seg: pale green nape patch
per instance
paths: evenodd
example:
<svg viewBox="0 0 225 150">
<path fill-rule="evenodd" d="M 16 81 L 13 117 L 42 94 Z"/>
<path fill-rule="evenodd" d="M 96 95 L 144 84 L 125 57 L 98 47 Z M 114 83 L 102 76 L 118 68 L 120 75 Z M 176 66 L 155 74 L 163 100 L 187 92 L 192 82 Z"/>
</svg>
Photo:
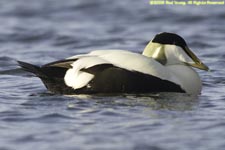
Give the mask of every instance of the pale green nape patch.
<svg viewBox="0 0 225 150">
<path fill-rule="evenodd" d="M 167 60 L 165 53 L 165 46 L 163 44 L 155 43 L 151 41 L 150 41 L 145 48 L 142 54 L 145 56 L 153 58 L 159 62 L 164 65 L 166 64 Z"/>
</svg>

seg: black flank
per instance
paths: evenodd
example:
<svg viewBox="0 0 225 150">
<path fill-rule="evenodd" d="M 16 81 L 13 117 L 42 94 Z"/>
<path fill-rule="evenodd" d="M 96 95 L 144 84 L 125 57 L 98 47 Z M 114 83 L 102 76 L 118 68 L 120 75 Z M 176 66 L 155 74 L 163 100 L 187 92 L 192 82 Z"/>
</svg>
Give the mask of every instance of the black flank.
<svg viewBox="0 0 225 150">
<path fill-rule="evenodd" d="M 47 89 L 54 93 L 65 94 L 94 94 L 103 93 L 101 94 L 108 93 L 140 93 L 163 92 L 185 92 L 180 86 L 169 81 L 158 78 L 154 76 L 135 71 L 131 71 L 121 68 L 115 66 L 111 64 L 103 64 L 94 66 L 89 68 L 84 69 L 80 70 L 94 75 L 94 78 L 89 82 L 87 86 L 75 90 L 65 85 L 64 78 L 65 74 L 68 69 L 67 66 L 69 61 L 63 62 L 65 65 L 65 68 L 60 65 L 59 66 L 55 63 L 50 64 L 40 67 L 24 62 L 18 61 L 19 65 L 25 70 L 34 74 L 42 80 Z"/>
<path fill-rule="evenodd" d="M 121 68 L 113 66 L 108 65 L 107 69 L 105 64 L 104 66 L 104 70 L 100 71 L 97 69 L 95 69 L 99 71 L 95 72 L 93 71 L 95 67 L 99 68 L 100 66 L 98 65 L 84 71 L 94 74 L 96 76 L 89 82 L 88 86 L 82 88 L 77 90 L 76 89 L 77 93 L 85 93 L 89 94 L 102 93 L 141 93 L 162 92 L 179 92 L 184 93 L 185 91 L 178 85 L 172 82 L 155 77 L 154 76 L 135 71 L 131 71 Z"/>
</svg>

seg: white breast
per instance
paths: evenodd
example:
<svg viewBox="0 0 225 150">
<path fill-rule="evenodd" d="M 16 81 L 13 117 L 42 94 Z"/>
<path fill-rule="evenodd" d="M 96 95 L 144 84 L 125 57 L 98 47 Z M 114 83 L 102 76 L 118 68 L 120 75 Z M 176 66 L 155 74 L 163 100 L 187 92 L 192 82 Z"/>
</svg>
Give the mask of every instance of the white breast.
<svg viewBox="0 0 225 150">
<path fill-rule="evenodd" d="M 202 84 L 199 76 L 197 72 L 192 68 L 188 66 L 182 65 L 170 65 L 165 67 L 171 72 L 171 78 L 175 78 L 171 80 L 176 80 L 176 81 L 187 93 L 197 95 L 201 92 L 202 86 Z"/>
</svg>

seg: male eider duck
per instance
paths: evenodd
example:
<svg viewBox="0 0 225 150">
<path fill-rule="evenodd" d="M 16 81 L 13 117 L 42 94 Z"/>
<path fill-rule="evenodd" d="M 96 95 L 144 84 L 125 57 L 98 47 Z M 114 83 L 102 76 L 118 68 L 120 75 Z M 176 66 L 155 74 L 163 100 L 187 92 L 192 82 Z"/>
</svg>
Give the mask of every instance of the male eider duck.
<svg viewBox="0 0 225 150">
<path fill-rule="evenodd" d="M 198 95 L 200 93 L 202 84 L 199 75 L 192 67 L 204 70 L 208 70 L 207 66 L 201 62 L 199 58 L 189 49 L 184 39 L 177 34 L 164 32 L 156 35 L 148 44 L 145 48 L 142 54 L 135 53 L 123 50 L 99 50 L 93 51 L 87 54 L 77 55 L 70 57 L 66 59 L 49 63 L 42 66 L 41 67 L 30 64 L 24 62 L 18 61 L 19 65 L 25 70 L 34 74 L 41 79 L 48 90 L 54 93 L 65 94 L 95 94 L 102 93 L 100 94 L 113 93 L 134 93 L 171 92 L 178 92 Z"/>
</svg>

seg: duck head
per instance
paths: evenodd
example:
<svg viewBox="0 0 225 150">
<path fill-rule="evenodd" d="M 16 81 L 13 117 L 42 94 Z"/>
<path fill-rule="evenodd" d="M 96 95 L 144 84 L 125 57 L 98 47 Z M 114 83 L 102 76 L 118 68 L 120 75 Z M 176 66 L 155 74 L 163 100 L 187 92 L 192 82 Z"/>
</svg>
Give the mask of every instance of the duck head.
<svg viewBox="0 0 225 150">
<path fill-rule="evenodd" d="M 209 69 L 190 49 L 183 38 L 176 34 L 172 33 L 163 32 L 156 35 L 148 44 L 145 48 L 143 52 L 143 55 L 153 58 L 163 65 L 178 65 L 178 64 L 191 66 L 199 69 L 208 71 Z"/>
</svg>

